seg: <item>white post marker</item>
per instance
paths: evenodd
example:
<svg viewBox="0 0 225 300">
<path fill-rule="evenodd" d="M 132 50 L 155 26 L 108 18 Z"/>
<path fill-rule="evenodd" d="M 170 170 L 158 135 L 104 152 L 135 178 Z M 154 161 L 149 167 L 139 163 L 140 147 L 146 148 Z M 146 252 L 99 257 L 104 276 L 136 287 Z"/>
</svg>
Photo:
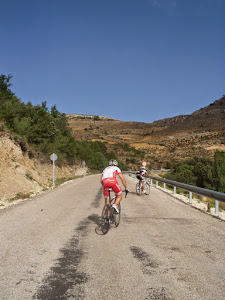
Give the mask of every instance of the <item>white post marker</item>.
<svg viewBox="0 0 225 300">
<path fill-rule="evenodd" d="M 84 160 L 82 163 L 83 168 L 85 168 L 86 164 Z M 85 171 L 84 169 L 83 176 L 85 176 Z"/>
<path fill-rule="evenodd" d="M 54 172 L 55 164 L 55 160 L 57 160 L 58 156 L 54 153 L 52 154 L 51 154 L 50 158 L 53 162 L 53 189 L 54 187 Z"/>
</svg>

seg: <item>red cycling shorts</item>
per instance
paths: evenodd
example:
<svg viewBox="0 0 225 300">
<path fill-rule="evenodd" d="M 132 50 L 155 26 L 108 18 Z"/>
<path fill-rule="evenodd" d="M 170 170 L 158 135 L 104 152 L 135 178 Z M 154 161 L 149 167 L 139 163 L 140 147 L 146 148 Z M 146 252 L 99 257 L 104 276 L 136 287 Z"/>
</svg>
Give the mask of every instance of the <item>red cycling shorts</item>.
<svg viewBox="0 0 225 300">
<path fill-rule="evenodd" d="M 120 195 L 122 192 L 122 190 L 117 181 L 115 178 L 107 178 L 103 180 L 103 192 L 105 197 L 108 197 L 109 196 L 109 192 L 108 190 L 110 187 L 114 191 L 116 195 Z"/>
</svg>

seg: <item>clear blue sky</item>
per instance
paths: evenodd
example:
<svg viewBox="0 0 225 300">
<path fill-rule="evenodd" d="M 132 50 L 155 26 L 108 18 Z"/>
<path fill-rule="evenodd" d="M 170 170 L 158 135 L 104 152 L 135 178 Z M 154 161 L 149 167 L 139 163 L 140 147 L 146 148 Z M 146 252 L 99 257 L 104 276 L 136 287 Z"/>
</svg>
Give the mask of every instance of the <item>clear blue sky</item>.
<svg viewBox="0 0 225 300">
<path fill-rule="evenodd" d="M 149 122 L 182 114 L 189 114 L 221 98 L 225 93 L 225 0 L 0 0 L 0 74 L 13 74 L 11 90 L 25 103 L 31 101 L 33 105 L 46 101 L 49 108 L 55 104 L 60 112 L 99 115 L 127 121 Z"/>
</svg>

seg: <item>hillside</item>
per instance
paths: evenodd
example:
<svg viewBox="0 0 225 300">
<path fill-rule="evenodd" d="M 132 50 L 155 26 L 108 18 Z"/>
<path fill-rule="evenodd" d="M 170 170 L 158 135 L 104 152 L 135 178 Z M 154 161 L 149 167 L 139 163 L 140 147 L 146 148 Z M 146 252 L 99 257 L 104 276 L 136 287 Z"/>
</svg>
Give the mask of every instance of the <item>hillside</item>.
<svg viewBox="0 0 225 300">
<path fill-rule="evenodd" d="M 51 161 L 47 162 L 37 157 L 29 158 L 29 151 L 23 151 L 20 145 L 6 129 L 2 124 L 0 127 L 0 183 L 1 188 L 0 199 L 0 209 L 4 208 L 21 200 L 38 194 L 52 187 L 52 175 L 53 173 Z M 73 166 L 63 166 L 59 167 L 56 162 L 55 167 L 55 184 L 59 179 L 66 178 L 71 178 L 76 176 L 83 175 L 86 170 L 81 165 Z"/>
<path fill-rule="evenodd" d="M 174 117 L 161 120 L 151 123 L 127 122 L 112 119 L 107 117 L 76 115 L 67 115 L 68 121 L 75 139 L 79 141 L 98 141 L 105 142 L 108 151 L 113 151 L 127 166 L 129 170 L 136 170 L 144 159 L 148 162 L 148 168 L 155 169 L 169 167 L 171 161 L 175 159 L 180 160 L 196 156 L 207 156 L 212 157 L 216 149 L 225 151 L 225 96 L 210 105 L 197 111 L 192 114 Z M 15 137 L 3 124 L 0 124 L 0 166 L 1 170 L 0 177 L 1 189 L 0 208 L 3 208 L 16 199 L 26 198 L 41 192 L 51 187 L 52 183 L 52 166 L 51 161 L 42 160 L 38 155 L 33 155 L 32 150 Z M 56 163 L 55 172 L 55 179 L 70 178 L 81 174 L 85 171 L 80 164 L 60 167 Z"/>
<path fill-rule="evenodd" d="M 225 95 L 221 99 L 217 100 L 208 106 L 200 109 L 189 115 L 182 115 L 171 118 L 164 119 L 150 123 L 128 122 L 111 119 L 105 117 L 78 115 L 69 114 L 67 117 L 74 136 L 77 140 L 103 141 L 107 143 L 108 147 L 119 151 L 124 162 L 128 164 L 130 168 L 135 168 L 142 160 L 132 152 L 122 151 L 117 145 L 122 143 L 126 143 L 135 149 L 139 149 L 149 163 L 152 169 L 163 168 L 169 165 L 170 161 L 176 159 L 180 160 L 196 156 L 208 156 L 212 157 L 216 149 L 225 151 Z"/>
</svg>

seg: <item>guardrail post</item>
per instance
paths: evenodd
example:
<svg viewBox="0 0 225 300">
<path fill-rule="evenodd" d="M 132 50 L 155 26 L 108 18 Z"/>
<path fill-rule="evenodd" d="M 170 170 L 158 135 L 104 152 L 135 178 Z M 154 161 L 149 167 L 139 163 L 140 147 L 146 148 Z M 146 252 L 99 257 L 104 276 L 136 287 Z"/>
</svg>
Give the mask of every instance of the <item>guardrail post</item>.
<svg viewBox="0 0 225 300">
<path fill-rule="evenodd" d="M 192 192 L 189 192 L 189 203 L 192 204 Z"/>
<path fill-rule="evenodd" d="M 215 215 L 218 216 L 219 216 L 219 201 L 217 200 L 215 200 Z"/>
<path fill-rule="evenodd" d="M 152 186 L 152 180 L 151 178 L 150 183 Z"/>
<path fill-rule="evenodd" d="M 166 185 L 170 187 L 173 187 L 173 193 L 175 196 L 176 192 L 176 188 L 180 188 L 181 189 L 189 192 L 189 203 L 192 204 L 193 202 L 193 194 L 195 194 L 210 198 L 215 200 L 215 210 L 214 214 L 219 217 L 219 201 L 224 202 L 225 204 L 225 193 L 223 193 L 211 190 L 198 187 L 178 182 L 162 178 L 161 179 L 157 177 L 151 176 L 150 175 L 152 185 L 154 181 L 156 187 L 158 187 L 159 183 L 163 183 L 164 189 L 166 189 Z"/>
<path fill-rule="evenodd" d="M 164 183 L 163 188 L 166 189 L 166 183 Z"/>
</svg>

